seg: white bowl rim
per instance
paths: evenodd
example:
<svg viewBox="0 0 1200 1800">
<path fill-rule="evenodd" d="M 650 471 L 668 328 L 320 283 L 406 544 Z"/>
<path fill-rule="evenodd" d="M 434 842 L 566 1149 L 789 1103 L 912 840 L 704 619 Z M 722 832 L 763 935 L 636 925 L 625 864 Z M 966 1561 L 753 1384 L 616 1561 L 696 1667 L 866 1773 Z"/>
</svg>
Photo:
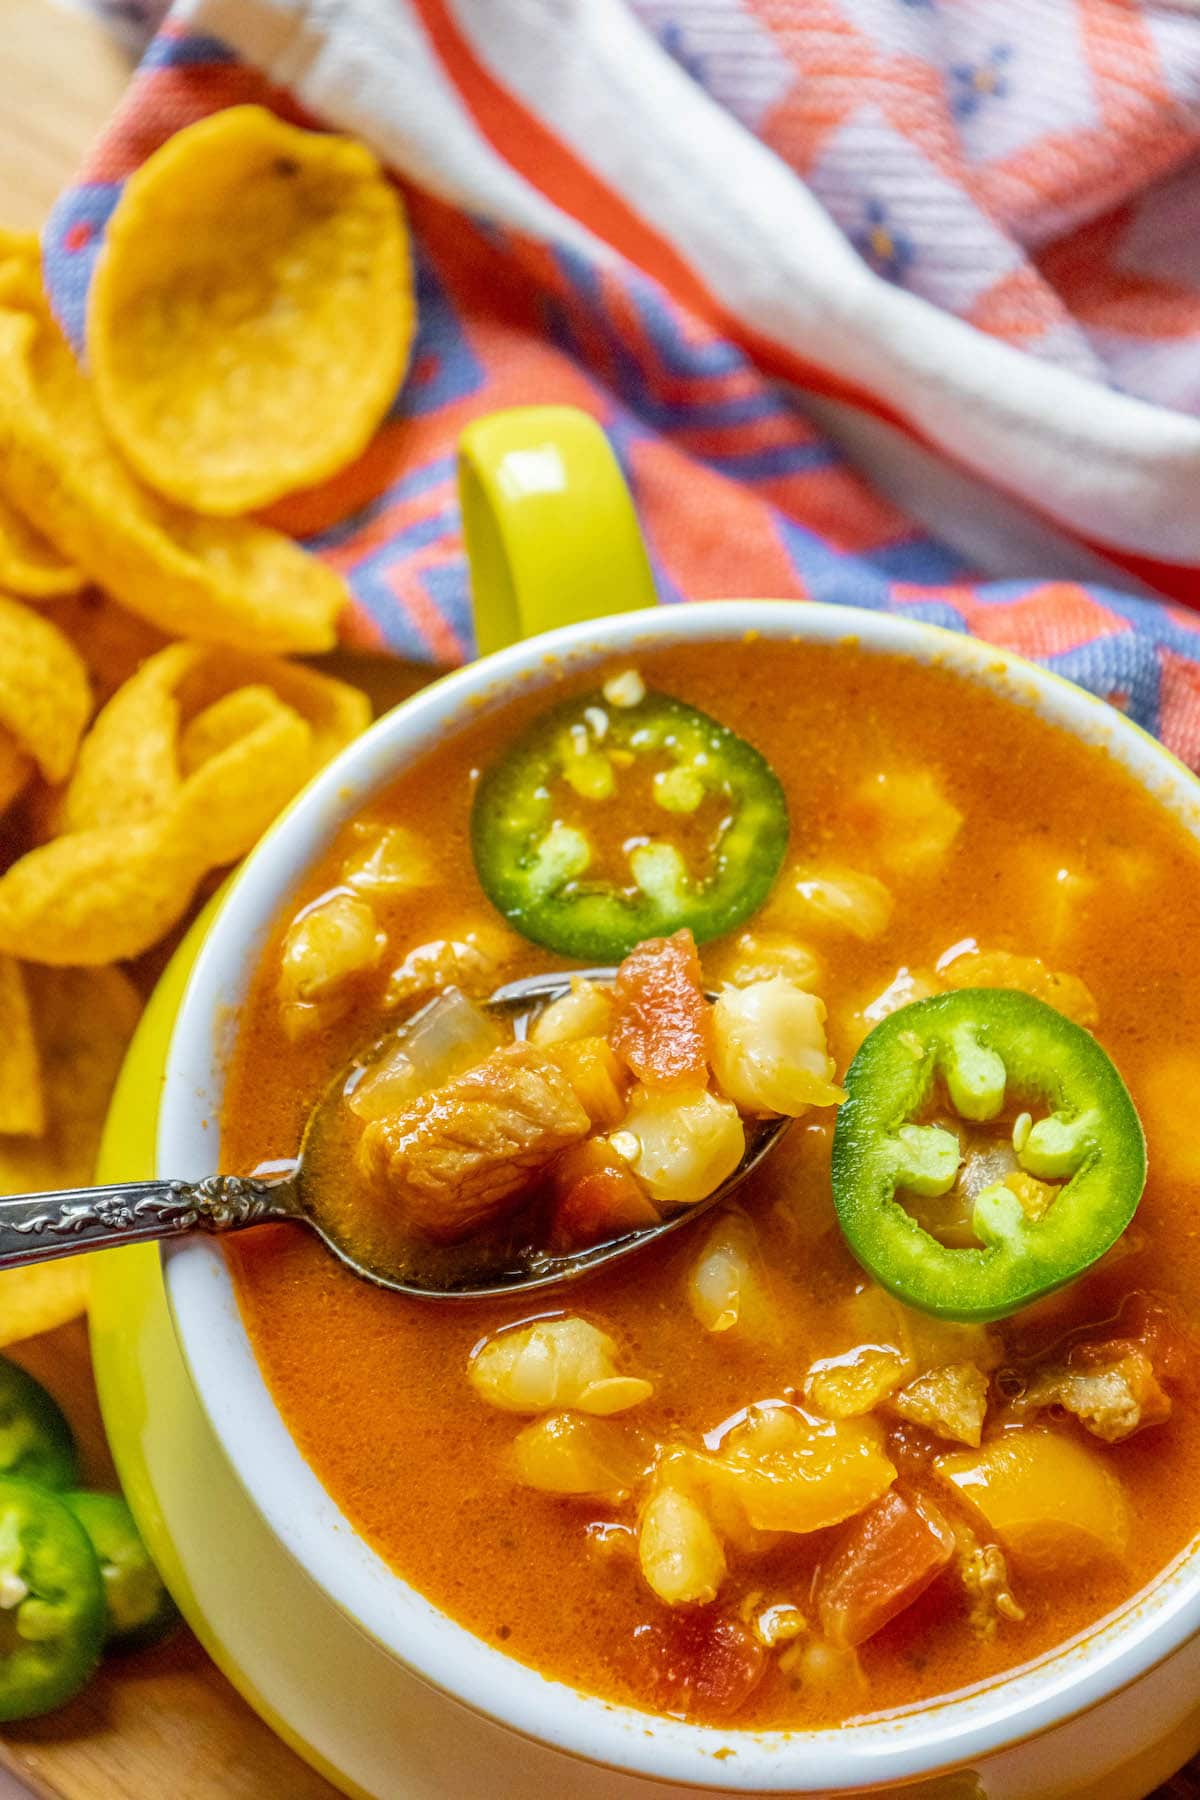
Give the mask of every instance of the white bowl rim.
<svg viewBox="0 0 1200 1800">
<path fill-rule="evenodd" d="M 455 1624 L 391 1570 L 355 1532 L 294 1445 L 256 1363 L 219 1246 L 201 1238 L 164 1251 L 166 1288 L 183 1354 L 202 1405 L 235 1472 L 277 1539 L 334 1603 L 405 1666 L 479 1712 L 571 1755 L 662 1781 L 741 1792 L 835 1792 L 926 1776 L 995 1754 L 1088 1710 L 1156 1665 L 1200 1628 L 1200 1541 L 1194 1541 L 1143 1593 L 1083 1637 L 1006 1676 L 916 1709 L 829 1731 L 754 1731 L 698 1726 L 617 1706 L 542 1676 Z M 277 822 L 234 879 L 196 960 L 176 1019 L 166 1063 L 158 1129 L 158 1169 L 192 1179 L 210 1173 L 227 1028 L 265 933 L 300 876 L 340 824 L 410 761 L 455 727 L 469 704 L 502 704 L 518 680 L 544 680 L 613 656 L 688 642 L 761 639 L 856 643 L 868 652 L 936 663 L 993 689 L 1109 752 L 1200 837 L 1200 784 L 1169 752 L 1103 701 L 1001 648 L 901 615 L 795 601 L 733 600 L 655 609 L 569 626 L 513 646 L 445 677 L 386 715 L 336 759 Z"/>
</svg>

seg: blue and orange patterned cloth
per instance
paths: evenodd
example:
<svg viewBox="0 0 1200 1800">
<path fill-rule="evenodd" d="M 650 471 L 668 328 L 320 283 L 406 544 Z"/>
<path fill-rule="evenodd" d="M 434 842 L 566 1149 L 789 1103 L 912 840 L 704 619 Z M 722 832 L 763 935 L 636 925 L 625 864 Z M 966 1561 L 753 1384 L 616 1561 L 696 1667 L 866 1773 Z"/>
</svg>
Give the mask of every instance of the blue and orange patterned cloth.
<svg viewBox="0 0 1200 1800">
<path fill-rule="evenodd" d="M 357 132 L 381 154 L 406 194 L 418 251 L 420 328 L 410 371 L 374 444 L 349 471 L 271 513 L 345 573 L 353 596 L 346 641 L 444 665 L 472 655 L 466 576 L 454 489 L 454 441 L 469 419 L 503 405 L 554 400 L 586 407 L 608 430 L 637 499 L 663 603 L 739 594 L 817 599 L 900 611 L 1018 649 L 1110 699 L 1200 768 L 1200 456 L 1200 13 L 1174 0 L 369 0 L 181 0 L 150 42 L 124 103 L 47 226 L 44 258 L 53 303 L 81 354 L 87 282 L 124 178 L 176 128 L 225 105 L 257 100 L 302 123 Z M 158 11 L 150 1 L 109 7 L 128 19 Z"/>
</svg>

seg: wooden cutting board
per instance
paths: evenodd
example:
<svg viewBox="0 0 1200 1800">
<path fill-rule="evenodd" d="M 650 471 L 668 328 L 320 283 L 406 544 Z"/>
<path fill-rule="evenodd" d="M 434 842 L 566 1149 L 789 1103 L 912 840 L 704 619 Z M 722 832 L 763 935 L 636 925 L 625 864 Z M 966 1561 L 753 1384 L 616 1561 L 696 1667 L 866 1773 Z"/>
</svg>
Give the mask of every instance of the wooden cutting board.
<svg viewBox="0 0 1200 1800">
<path fill-rule="evenodd" d="M 82 1697 L 50 1719 L 7 1731 L 0 1740 L 0 1766 L 10 1769 L 42 1800 L 267 1800 L 330 1800 L 336 1791 L 275 1738 L 217 1670 L 189 1632 L 183 1631 L 167 1646 L 106 1666 Z M 129 62 L 105 30 L 92 20 L 43 0 L 0 0 L 0 225 L 37 228 L 116 102 L 128 77 Z M 55 1393 L 77 1432 L 90 1482 L 112 1482 L 113 1476 L 93 1387 L 84 1326 L 77 1324 L 28 1342 L 13 1353 Z M 1200 1800 L 1200 1766 L 1194 1764 L 1155 1796 L 1155 1800 Z M 418 672 L 396 671 L 378 686 L 377 700 L 389 704 L 419 684 Z"/>
</svg>

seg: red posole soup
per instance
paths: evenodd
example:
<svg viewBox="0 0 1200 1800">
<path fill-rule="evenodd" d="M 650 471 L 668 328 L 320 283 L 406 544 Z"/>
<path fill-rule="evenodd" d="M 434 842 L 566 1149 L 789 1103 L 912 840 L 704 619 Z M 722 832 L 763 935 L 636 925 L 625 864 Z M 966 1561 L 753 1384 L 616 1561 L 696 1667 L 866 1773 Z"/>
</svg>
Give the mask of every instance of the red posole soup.
<svg viewBox="0 0 1200 1800">
<path fill-rule="evenodd" d="M 341 829 L 278 917 L 242 1010 L 222 1123 L 224 1166 L 244 1171 L 294 1155 L 317 1099 L 335 1094 L 318 1166 L 324 1204 L 366 1257 L 433 1288 L 512 1279 L 643 1239 L 699 1207 L 703 1216 L 564 1286 L 447 1304 L 385 1292 L 353 1276 L 304 1231 L 276 1227 L 238 1239 L 230 1251 L 242 1312 L 265 1377 L 301 1452 L 354 1527 L 401 1576 L 474 1633 L 547 1676 L 646 1711 L 745 1727 L 814 1727 L 921 1703 L 1042 1657 L 1132 1599 L 1193 1537 L 1200 1472 L 1196 1347 L 1200 1144 L 1190 1124 L 1200 1086 L 1200 871 L 1194 839 L 1105 754 L 948 670 L 839 645 L 746 641 L 648 651 L 468 718 Z M 557 989 L 528 1007 L 485 1004 L 505 983 L 557 972 Z M 781 1132 L 763 1164 L 717 1202 L 766 1129 Z"/>
</svg>

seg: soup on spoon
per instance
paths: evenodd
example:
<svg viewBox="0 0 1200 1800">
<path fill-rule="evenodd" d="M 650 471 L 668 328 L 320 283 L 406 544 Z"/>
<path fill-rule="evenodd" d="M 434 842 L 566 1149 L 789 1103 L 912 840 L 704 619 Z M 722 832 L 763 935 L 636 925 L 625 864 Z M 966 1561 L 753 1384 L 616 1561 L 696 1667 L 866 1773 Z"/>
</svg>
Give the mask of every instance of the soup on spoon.
<svg viewBox="0 0 1200 1800">
<path fill-rule="evenodd" d="M 305 1217 L 358 1273 L 409 1294 L 468 1298 L 552 1286 L 635 1251 L 727 1198 L 764 1157 L 790 1118 L 840 1098 L 824 1041 L 821 1002 L 777 980 L 737 997 L 705 995 L 690 931 L 640 945 L 618 969 L 520 979 L 478 1003 L 451 985 L 365 1051 L 329 1086 L 306 1126 L 300 1157 L 289 1173 Z M 740 1040 L 750 1018 L 757 1068 L 739 1070 Z M 733 1093 L 707 1075 L 716 1056 Z M 636 1083 L 627 1057 L 635 1059 L 644 1080 Z"/>
</svg>

